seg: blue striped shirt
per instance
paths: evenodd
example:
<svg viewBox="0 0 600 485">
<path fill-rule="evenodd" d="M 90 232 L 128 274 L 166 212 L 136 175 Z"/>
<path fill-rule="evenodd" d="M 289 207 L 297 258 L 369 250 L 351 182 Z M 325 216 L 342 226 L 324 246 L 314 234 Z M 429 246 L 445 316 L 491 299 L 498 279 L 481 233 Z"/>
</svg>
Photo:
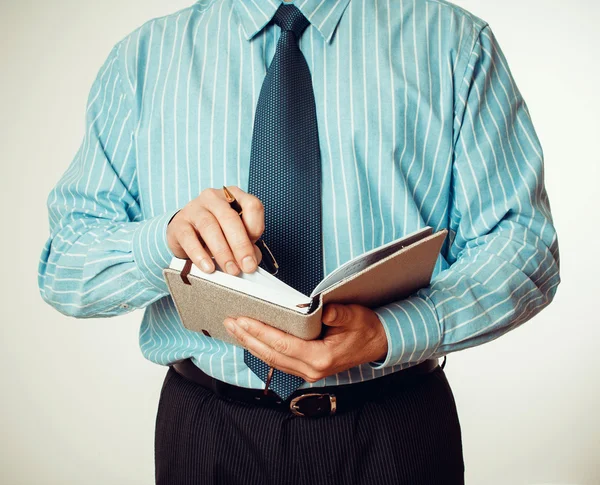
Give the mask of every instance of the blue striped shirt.
<svg viewBox="0 0 600 485">
<path fill-rule="evenodd" d="M 348 383 L 373 378 L 497 338 L 533 317 L 552 301 L 560 281 L 558 243 L 544 182 L 543 154 L 527 108 L 494 35 L 486 23 L 458 7 L 441 0 L 298 0 L 294 2 L 311 23 L 299 41 L 313 77 L 322 160 L 324 267 L 325 276 L 352 257 L 428 225 L 449 231 L 429 285 L 406 299 L 375 308 L 387 334 L 389 350 L 385 361 L 365 364 L 317 382 L 314 386 Z M 206 188 L 234 184 L 247 191 L 253 117 L 260 89 L 281 31 L 270 21 L 280 2 L 273 0 L 206 0 L 164 17 L 150 20 L 115 45 L 93 82 L 87 106 L 85 135 L 77 154 L 48 198 L 50 234 L 39 264 L 39 287 L 43 298 L 64 314 L 79 317 L 109 317 L 145 307 L 139 338 L 141 351 L 148 360 L 164 365 L 189 357 L 208 374 L 236 385 L 259 388 L 264 384 L 244 365 L 242 349 L 184 329 L 161 273 L 173 257 L 166 240 L 166 226 L 172 215 Z"/>
</svg>

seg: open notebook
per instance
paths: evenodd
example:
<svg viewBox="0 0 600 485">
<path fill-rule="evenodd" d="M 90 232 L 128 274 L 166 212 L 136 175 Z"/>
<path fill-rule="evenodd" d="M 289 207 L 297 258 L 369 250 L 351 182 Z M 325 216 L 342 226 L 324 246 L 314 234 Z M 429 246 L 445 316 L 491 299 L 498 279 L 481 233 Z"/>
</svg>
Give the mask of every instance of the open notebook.
<svg viewBox="0 0 600 485">
<path fill-rule="evenodd" d="M 447 231 L 443 230 L 432 235 L 433 229 L 428 226 L 366 252 L 346 262 L 327 275 L 309 295 L 305 295 L 286 284 L 260 267 L 253 273 L 243 273 L 233 276 L 218 269 L 212 273 L 205 273 L 187 260 L 174 258 L 164 274 L 179 314 L 185 327 L 236 344 L 222 328 L 222 321 L 228 316 L 250 316 L 305 339 L 316 338 L 320 332 L 321 324 L 320 317 L 323 305 L 329 302 L 354 303 L 372 307 L 405 297 L 429 283 L 433 269 Z"/>
</svg>

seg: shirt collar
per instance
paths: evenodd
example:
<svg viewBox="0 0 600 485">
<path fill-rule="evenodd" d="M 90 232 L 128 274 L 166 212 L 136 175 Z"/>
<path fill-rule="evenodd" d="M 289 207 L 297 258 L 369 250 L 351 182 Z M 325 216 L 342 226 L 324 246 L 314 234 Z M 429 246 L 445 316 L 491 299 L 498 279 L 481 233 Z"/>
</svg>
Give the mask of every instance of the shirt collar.
<svg viewBox="0 0 600 485">
<path fill-rule="evenodd" d="M 293 2 L 310 22 L 320 33 L 328 43 L 331 41 L 334 32 L 350 0 L 296 0 Z M 272 18 L 282 1 L 274 0 L 234 0 L 234 6 L 238 17 L 241 23 L 246 39 L 249 40 L 264 28 Z"/>
</svg>

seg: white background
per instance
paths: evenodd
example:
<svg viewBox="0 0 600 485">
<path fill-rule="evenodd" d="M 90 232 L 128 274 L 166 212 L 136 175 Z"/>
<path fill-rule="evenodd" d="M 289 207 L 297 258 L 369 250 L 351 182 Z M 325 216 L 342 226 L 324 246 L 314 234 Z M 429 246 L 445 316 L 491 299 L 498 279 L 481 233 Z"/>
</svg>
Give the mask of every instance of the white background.
<svg viewBox="0 0 600 485">
<path fill-rule="evenodd" d="M 66 318 L 41 301 L 36 284 L 38 258 L 48 233 L 45 203 L 47 195 L 74 156 L 83 136 L 86 100 L 93 79 L 113 45 L 144 22 L 187 6 L 189 1 L 132 0 L 76 1 L 21 0 L 0 2 L 0 198 L 2 274 L 0 281 L 0 385 L 0 484 L 151 484 L 154 478 L 153 451 L 154 426 L 160 388 L 167 369 L 144 360 L 137 345 L 141 312 L 113 319 L 78 320 Z M 536 318 L 492 343 L 451 355 L 446 368 L 457 401 L 463 434 L 467 484 L 527 484 L 550 483 L 599 484 L 600 402 L 597 347 L 600 334 L 598 311 L 598 237 L 600 100 L 598 95 L 600 2 L 596 0 L 459 0 L 459 4 L 489 22 L 498 38 L 529 107 L 545 153 L 545 180 L 559 237 L 562 282 L 553 303 Z"/>
</svg>

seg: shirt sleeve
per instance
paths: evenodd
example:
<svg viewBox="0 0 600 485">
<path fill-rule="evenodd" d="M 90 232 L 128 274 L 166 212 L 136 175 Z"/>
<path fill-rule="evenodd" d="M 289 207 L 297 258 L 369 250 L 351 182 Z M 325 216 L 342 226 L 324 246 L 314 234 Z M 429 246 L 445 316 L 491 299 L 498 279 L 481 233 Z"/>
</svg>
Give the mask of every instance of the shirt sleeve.
<svg viewBox="0 0 600 485">
<path fill-rule="evenodd" d="M 384 361 L 370 363 L 375 368 L 418 362 L 488 342 L 519 326 L 537 314 L 551 302 L 560 282 L 558 241 L 544 184 L 543 154 L 526 105 L 513 79 L 505 58 L 489 26 L 484 26 L 476 37 L 455 106 L 455 141 L 450 202 L 449 241 L 446 259 L 449 265 L 432 279 L 431 284 L 405 299 L 375 309 L 388 337 L 388 353 Z"/>
<path fill-rule="evenodd" d="M 76 156 L 47 199 L 50 235 L 42 251 L 38 272 L 38 286 L 43 299 L 64 314 L 77 317 L 95 317 L 110 316 L 141 308 L 169 293 L 161 271 L 168 266 L 173 255 L 167 243 L 166 228 L 175 211 L 144 220 L 140 207 L 136 175 L 134 110 L 130 102 L 130 94 L 123 88 L 130 85 L 121 75 L 120 43 L 115 46 L 99 71 L 90 91 L 85 118 L 85 134 Z"/>
</svg>

